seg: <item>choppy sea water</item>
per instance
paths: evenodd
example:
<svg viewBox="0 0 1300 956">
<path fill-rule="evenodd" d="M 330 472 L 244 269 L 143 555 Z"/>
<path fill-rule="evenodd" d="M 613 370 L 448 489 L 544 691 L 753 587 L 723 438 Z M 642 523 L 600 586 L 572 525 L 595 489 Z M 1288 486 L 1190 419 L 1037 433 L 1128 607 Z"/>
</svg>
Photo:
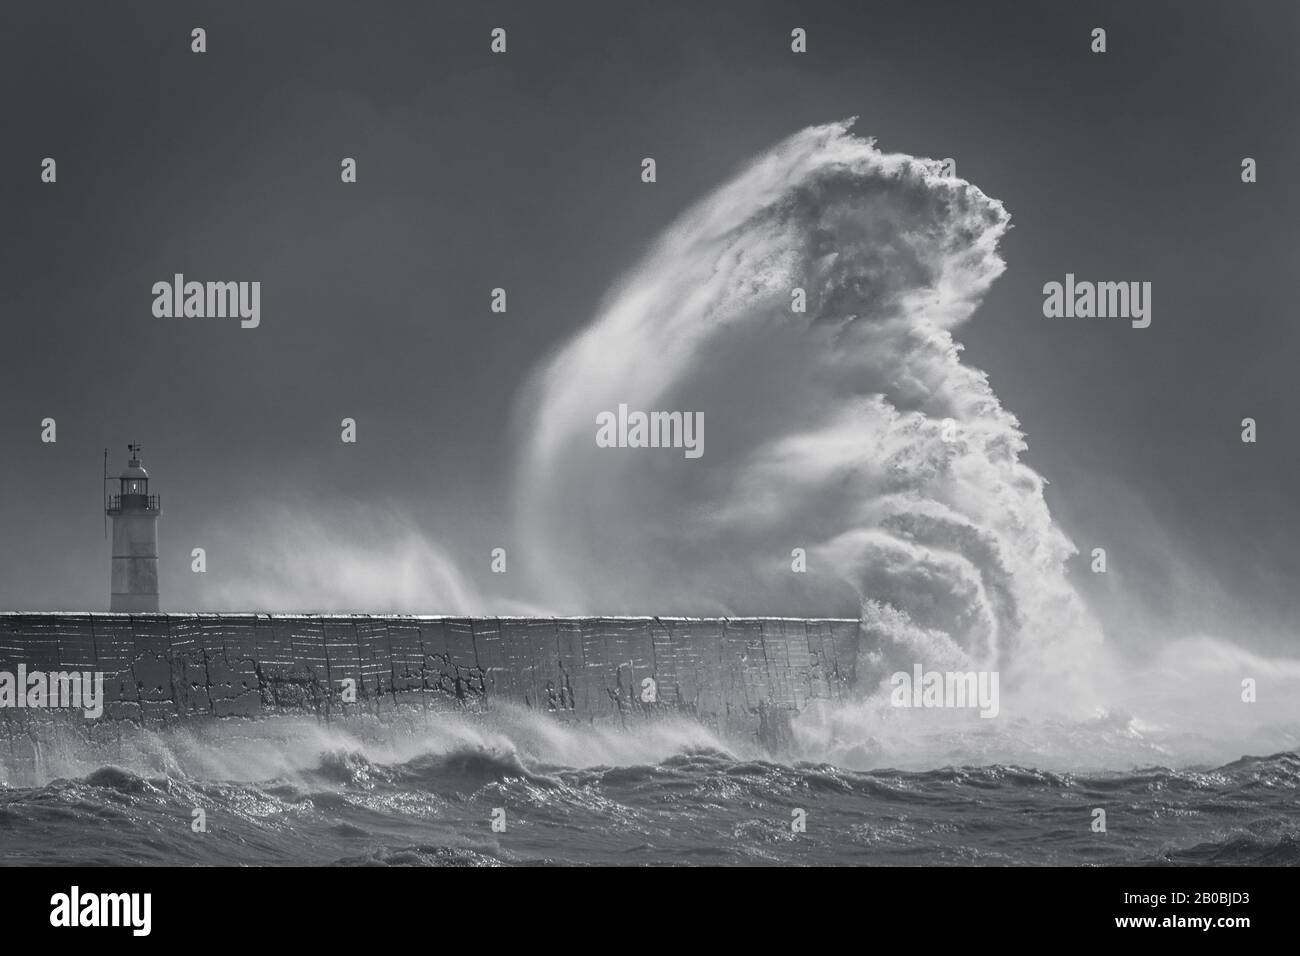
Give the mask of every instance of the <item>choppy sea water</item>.
<svg viewBox="0 0 1300 956">
<path fill-rule="evenodd" d="M 465 724 L 412 727 L 383 737 L 296 721 L 268 721 L 196 734 L 185 730 L 137 741 L 111 755 L 46 753 L 42 767 L 6 768 L 8 782 L 0 790 L 0 862 L 7 864 L 335 864 L 339 865 L 716 864 L 1004 865 L 1009 864 L 1295 864 L 1300 862 L 1300 754 L 1242 758 L 1219 767 L 1072 773 L 1001 764 L 917 770 L 853 770 L 817 762 L 779 762 L 733 751 L 701 729 L 659 728 L 644 732 L 585 732 L 536 722 L 494 729 Z M 1094 808 L 1106 811 L 1106 832 L 1094 831 Z M 206 831 L 195 831 L 196 810 L 202 810 Z"/>
</svg>

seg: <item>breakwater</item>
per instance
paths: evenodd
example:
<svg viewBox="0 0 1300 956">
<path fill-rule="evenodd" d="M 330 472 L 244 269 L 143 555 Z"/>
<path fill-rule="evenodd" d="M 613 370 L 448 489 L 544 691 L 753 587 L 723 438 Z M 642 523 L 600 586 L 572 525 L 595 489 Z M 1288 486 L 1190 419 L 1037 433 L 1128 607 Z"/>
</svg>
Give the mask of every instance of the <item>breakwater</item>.
<svg viewBox="0 0 1300 956">
<path fill-rule="evenodd" d="M 357 713 L 379 715 L 407 711 L 487 710 L 501 701 L 552 714 L 558 720 L 622 724 L 685 715 L 732 737 L 753 739 L 774 752 L 785 748 L 791 719 L 814 700 L 838 700 L 852 693 L 862 674 L 859 622 L 849 619 L 621 617 L 532 618 L 176 613 L 0 613 L 0 674 L 103 673 L 103 714 L 93 720 L 80 713 L 4 703 L 0 718 L 11 749 L 25 749 L 45 721 L 85 721 L 88 735 L 125 724 L 146 728 L 186 721 L 308 713 L 327 721 Z"/>
</svg>

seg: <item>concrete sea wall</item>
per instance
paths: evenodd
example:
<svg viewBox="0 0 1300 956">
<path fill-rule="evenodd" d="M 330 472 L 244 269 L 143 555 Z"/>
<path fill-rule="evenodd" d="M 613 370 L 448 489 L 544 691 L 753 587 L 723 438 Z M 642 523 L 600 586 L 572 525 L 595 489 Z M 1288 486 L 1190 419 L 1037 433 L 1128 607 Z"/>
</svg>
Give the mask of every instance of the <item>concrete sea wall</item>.
<svg viewBox="0 0 1300 956">
<path fill-rule="evenodd" d="M 104 712 L 94 725 L 156 727 L 181 721 L 306 712 L 326 721 L 358 712 L 378 715 L 413 708 L 439 712 L 488 710 L 504 700 L 567 721 L 621 724 L 685 714 L 734 738 L 753 739 L 775 752 L 784 749 L 792 718 L 814 700 L 836 700 L 851 694 L 859 678 L 860 633 L 856 620 L 757 618 L 472 618 L 375 615 L 0 613 L 0 673 L 80 671 L 104 673 Z M 20 749 L 50 720 L 85 721 L 83 715 L 0 703 L 0 733 Z"/>
</svg>

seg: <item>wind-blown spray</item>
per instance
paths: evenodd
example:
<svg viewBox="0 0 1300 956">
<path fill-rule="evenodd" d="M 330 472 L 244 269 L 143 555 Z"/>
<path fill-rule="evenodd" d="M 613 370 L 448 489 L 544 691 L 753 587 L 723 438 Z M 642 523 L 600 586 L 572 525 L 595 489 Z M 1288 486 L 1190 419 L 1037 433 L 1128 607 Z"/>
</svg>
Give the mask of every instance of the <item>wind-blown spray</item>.
<svg viewBox="0 0 1300 956">
<path fill-rule="evenodd" d="M 951 331 L 970 316 L 1005 265 L 996 248 L 1010 220 L 1002 205 L 968 182 L 942 175 L 940 162 L 883 152 L 838 122 L 805 130 L 784 141 L 684 214 L 608 298 L 595 320 L 539 370 L 524 396 L 518 512 L 531 566 L 545 564 L 544 599 L 572 612 L 859 614 L 886 655 L 933 666 L 1036 667 L 1051 659 L 1054 644 L 1091 644 L 1100 636 L 1064 576 L 1072 545 L 1052 521 L 1043 498 L 1043 479 L 1019 460 L 1025 444 L 1016 419 L 1001 406 L 984 373 L 963 363 Z M 605 449 L 593 440 L 597 417 L 623 403 L 633 408 L 699 409 L 708 424 L 708 449 L 697 461 L 648 449 Z M 806 552 L 808 573 L 792 572 L 793 549 Z"/>
</svg>

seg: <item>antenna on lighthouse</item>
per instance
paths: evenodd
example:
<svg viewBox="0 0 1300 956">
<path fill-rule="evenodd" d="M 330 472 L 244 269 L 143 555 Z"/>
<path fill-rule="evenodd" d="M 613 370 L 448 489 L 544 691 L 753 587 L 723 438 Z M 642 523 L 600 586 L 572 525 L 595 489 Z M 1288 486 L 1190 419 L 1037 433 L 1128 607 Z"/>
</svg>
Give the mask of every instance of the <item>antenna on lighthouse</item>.
<svg viewBox="0 0 1300 956">
<path fill-rule="evenodd" d="M 107 533 L 107 492 L 106 487 L 108 479 L 107 467 L 108 459 L 108 448 L 105 446 L 103 460 L 103 482 L 101 486 L 101 496 L 105 505 L 104 514 L 104 536 L 106 540 L 108 536 Z"/>
</svg>

